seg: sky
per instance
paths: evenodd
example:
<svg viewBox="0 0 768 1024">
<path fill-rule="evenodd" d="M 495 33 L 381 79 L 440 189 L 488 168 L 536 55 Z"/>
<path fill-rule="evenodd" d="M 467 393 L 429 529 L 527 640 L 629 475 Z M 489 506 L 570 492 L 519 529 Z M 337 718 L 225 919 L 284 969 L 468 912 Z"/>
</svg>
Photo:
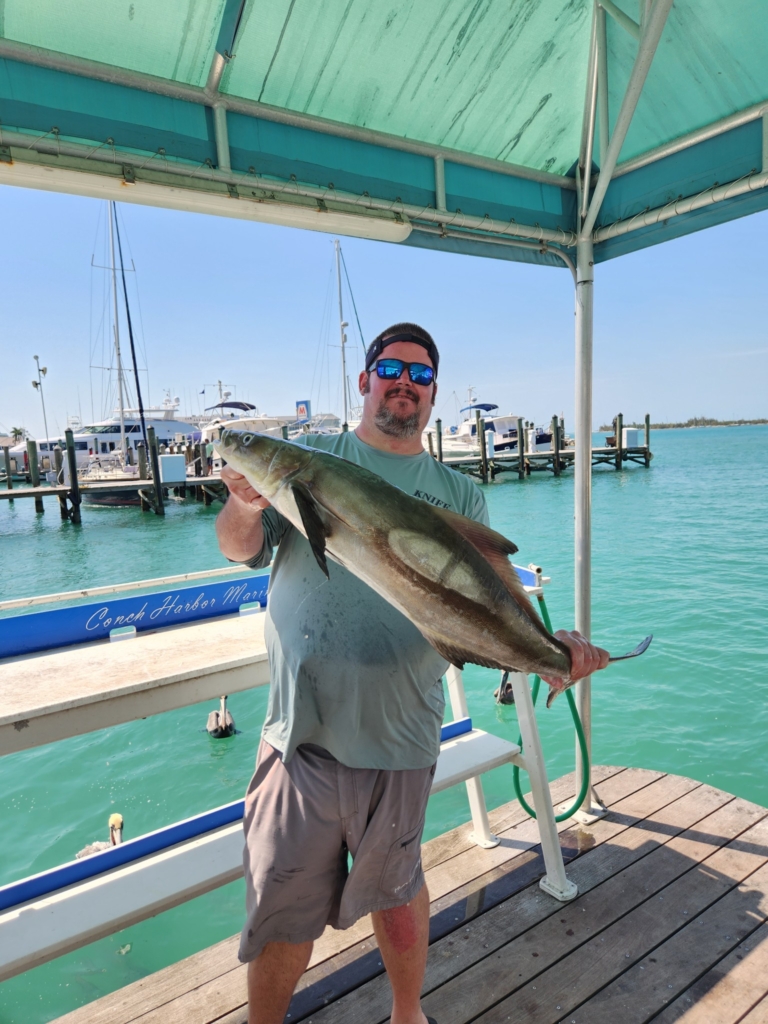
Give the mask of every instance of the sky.
<svg viewBox="0 0 768 1024">
<path fill-rule="evenodd" d="M 197 411 L 216 402 L 216 381 L 267 414 L 288 414 L 298 400 L 311 399 L 313 411 L 341 412 L 341 372 L 331 235 L 127 204 L 118 208 L 125 255 L 135 268 L 127 277 L 135 333 L 139 342 L 145 404 L 161 402 L 166 392 L 181 398 L 181 410 Z M 596 266 L 593 426 L 607 423 L 619 411 L 628 423 L 650 413 L 653 421 L 680 421 L 689 417 L 752 418 L 768 416 L 768 249 L 765 245 L 768 213 L 761 213 Z M 365 341 L 385 327 L 403 319 L 418 322 L 432 333 L 442 353 L 436 413 L 451 425 L 472 384 L 479 400 L 544 425 L 557 413 L 573 428 L 574 387 L 573 288 L 569 271 L 346 238 L 342 246 Z M 84 422 L 105 417 L 112 404 L 102 388 L 104 372 L 89 366 L 105 364 L 103 320 L 108 294 L 105 203 L 97 200 L 5 186 L 0 187 L 0 216 L 5 244 L 0 251 L 0 434 L 17 425 L 43 436 L 42 403 L 32 384 L 35 353 L 48 370 L 43 386 L 50 433 L 63 431 L 68 415 L 80 413 Z M 363 353 L 345 288 L 350 376 L 355 382 Z"/>
</svg>

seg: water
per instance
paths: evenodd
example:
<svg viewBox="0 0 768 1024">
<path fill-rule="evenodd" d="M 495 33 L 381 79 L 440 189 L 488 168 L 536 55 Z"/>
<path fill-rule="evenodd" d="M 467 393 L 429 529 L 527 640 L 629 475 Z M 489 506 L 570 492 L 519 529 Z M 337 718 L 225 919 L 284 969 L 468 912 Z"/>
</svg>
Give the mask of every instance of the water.
<svg viewBox="0 0 768 1024">
<path fill-rule="evenodd" d="M 650 631 L 656 638 L 643 658 L 616 665 L 593 683 L 593 734 L 595 761 L 652 768 L 690 776 L 768 806 L 768 769 L 765 652 L 768 645 L 768 480 L 763 453 L 768 443 L 768 426 L 655 432 L 652 469 L 597 470 L 594 477 L 594 639 L 618 654 L 630 649 Z M 241 796 L 250 775 L 267 694 L 260 689 L 230 699 L 239 734 L 229 740 L 211 741 L 204 729 L 209 706 L 195 706 L 2 759 L 0 884 L 61 863 L 90 841 L 106 837 L 108 814 L 120 810 L 130 837 Z M 0 506 L 3 561 L 0 599 L 224 566 L 212 532 L 216 509 L 192 503 L 171 504 L 165 522 L 136 510 L 85 509 L 82 530 L 61 523 L 53 501 L 43 517 L 35 517 L 32 501 Z M 0 1023 L 39 1024 L 237 932 L 242 920 L 243 886 L 240 881 L 0 985 Z M 539 476 L 519 483 L 516 478 L 486 488 L 493 525 L 519 543 L 518 563 L 542 565 L 553 581 L 545 593 L 555 628 L 573 625 L 573 477 L 557 478 Z M 478 726 L 516 739 L 515 708 L 497 708 L 490 699 L 498 674 L 470 666 L 464 674 L 470 711 Z M 573 769 L 573 740 L 566 702 L 561 698 L 538 718 L 551 777 Z M 428 839 L 468 819 L 462 786 L 431 799 L 426 834 Z M 512 798 L 510 769 L 502 767 L 484 779 L 488 803 L 493 807 Z"/>
</svg>

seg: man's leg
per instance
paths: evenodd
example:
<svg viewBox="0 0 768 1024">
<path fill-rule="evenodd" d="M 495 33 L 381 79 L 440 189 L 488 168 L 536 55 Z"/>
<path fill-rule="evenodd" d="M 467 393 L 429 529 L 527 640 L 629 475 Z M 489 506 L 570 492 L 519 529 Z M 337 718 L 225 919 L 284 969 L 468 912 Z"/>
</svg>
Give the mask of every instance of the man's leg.
<svg viewBox="0 0 768 1024">
<path fill-rule="evenodd" d="M 390 1024 L 426 1024 L 426 1018 L 421 1009 L 420 998 L 427 958 L 429 931 L 429 897 L 426 883 L 409 903 L 387 910 L 377 911 L 372 914 L 374 930 L 393 991 L 393 1006 Z"/>
<path fill-rule="evenodd" d="M 293 944 L 282 942 L 272 942 L 267 944 L 257 958 L 248 964 L 248 987 L 249 1009 L 248 1024 L 283 1024 L 294 991 L 309 962 L 313 946 L 312 942 Z"/>
</svg>

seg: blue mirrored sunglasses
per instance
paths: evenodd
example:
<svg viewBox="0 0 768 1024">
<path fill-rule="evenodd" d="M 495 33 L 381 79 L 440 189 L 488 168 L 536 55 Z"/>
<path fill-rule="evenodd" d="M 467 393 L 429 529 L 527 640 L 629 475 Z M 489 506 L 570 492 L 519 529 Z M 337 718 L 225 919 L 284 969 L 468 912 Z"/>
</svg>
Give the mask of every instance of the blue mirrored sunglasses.
<svg viewBox="0 0 768 1024">
<path fill-rule="evenodd" d="M 393 358 L 385 358 L 377 361 L 375 367 L 378 377 L 385 380 L 398 380 L 406 369 L 411 382 L 424 386 L 428 385 L 435 380 L 435 372 L 433 367 L 417 362 L 409 363 Z"/>
</svg>

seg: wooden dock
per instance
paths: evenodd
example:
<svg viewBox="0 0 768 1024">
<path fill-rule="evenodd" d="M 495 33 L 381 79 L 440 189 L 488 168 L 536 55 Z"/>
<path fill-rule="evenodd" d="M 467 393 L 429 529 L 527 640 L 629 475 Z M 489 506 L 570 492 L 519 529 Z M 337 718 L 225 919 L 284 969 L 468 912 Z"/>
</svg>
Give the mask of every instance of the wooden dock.
<svg viewBox="0 0 768 1024">
<path fill-rule="evenodd" d="M 690 779 L 642 769 L 597 767 L 597 790 L 610 813 L 587 827 L 568 820 L 559 826 L 563 851 L 580 894 L 572 903 L 558 903 L 537 887 L 543 868 L 536 826 L 513 802 L 491 812 L 491 827 L 503 840 L 493 850 L 481 850 L 470 842 L 468 824 L 425 843 L 423 856 L 431 898 L 431 942 L 423 997 L 423 1009 L 440 1024 L 645 1024 L 768 1024 L 768 810 Z M 245 968 L 237 963 L 235 936 L 58 1019 L 61 1024 L 240 1024 L 247 1021 Z M 289 1024 L 382 1024 L 389 1019 L 390 995 L 368 917 L 344 933 L 329 930 L 317 941 L 311 962 L 289 1008 Z M 552 783 L 556 803 L 574 796 L 573 775 Z"/>
<path fill-rule="evenodd" d="M 548 450 L 524 453 L 522 461 L 516 452 L 495 454 L 487 458 L 486 476 L 490 482 L 501 474 L 513 472 L 521 479 L 536 472 L 550 472 L 557 476 L 573 467 L 575 459 L 575 447 L 565 447 L 558 451 Z M 605 465 L 621 470 L 625 462 L 633 462 L 648 467 L 653 456 L 648 445 L 618 448 L 612 447 L 596 447 L 592 449 L 592 466 Z M 483 456 L 445 456 L 442 461 L 453 468 L 483 480 Z"/>
</svg>

